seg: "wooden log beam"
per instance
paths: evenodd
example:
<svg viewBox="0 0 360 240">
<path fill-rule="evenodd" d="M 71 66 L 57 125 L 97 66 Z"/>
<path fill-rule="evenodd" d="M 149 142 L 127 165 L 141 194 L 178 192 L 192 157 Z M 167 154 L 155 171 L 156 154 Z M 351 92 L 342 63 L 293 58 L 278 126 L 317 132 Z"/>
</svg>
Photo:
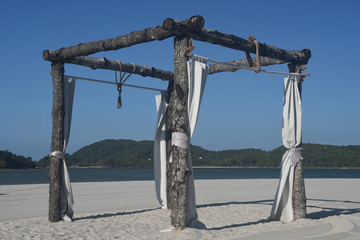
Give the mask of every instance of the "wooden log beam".
<svg viewBox="0 0 360 240">
<path fill-rule="evenodd" d="M 79 56 L 85 56 L 96 53 L 102 51 L 117 50 L 122 48 L 129 47 L 134 45 L 157 40 L 160 41 L 170 37 L 175 36 L 175 33 L 164 29 L 162 26 L 158 26 L 154 28 L 148 28 L 138 31 L 134 31 L 129 34 L 110 39 L 106 39 L 94 42 L 82 43 L 78 45 L 69 47 L 64 47 L 58 50 L 53 51 L 47 50 L 43 51 L 43 59 L 48 61 L 52 61 L 67 60 L 67 59 Z M 181 22 L 181 26 L 187 26 L 190 28 L 185 27 L 184 31 L 192 31 L 189 29 L 197 29 L 202 20 L 204 19 L 200 16 L 195 16 Z M 172 27 L 169 21 L 168 27 L 171 29 Z M 176 23 L 173 25 L 176 26 Z"/>
<path fill-rule="evenodd" d="M 51 152 L 56 151 L 63 151 L 64 127 L 64 117 L 65 113 L 64 106 L 64 64 L 60 62 L 52 63 L 52 69 L 51 73 L 53 81 L 53 94 L 52 117 L 52 131 L 51 148 Z M 48 218 L 50 222 L 56 222 L 61 220 L 60 206 L 61 202 L 62 165 L 63 158 L 62 160 L 51 155 L 50 159 L 49 180 L 49 212 Z"/>
<path fill-rule="evenodd" d="M 172 32 L 177 35 L 185 35 L 191 32 L 195 32 L 201 30 L 206 22 L 202 16 L 197 15 L 183 21 L 176 20 L 169 18 L 165 19 L 163 23 L 162 27 L 164 30 Z"/>
<path fill-rule="evenodd" d="M 221 32 L 206 29 L 202 29 L 196 32 L 192 32 L 188 35 L 193 39 L 210 43 L 223 46 L 232 49 L 239 50 L 256 54 L 256 47 L 254 42 L 233 35 L 221 33 Z M 311 56 L 311 51 L 308 49 L 298 50 L 292 51 L 288 51 L 269 45 L 263 43 L 259 43 L 259 55 L 265 57 L 281 60 L 285 62 L 292 62 L 306 65 Z"/>
<path fill-rule="evenodd" d="M 301 161 L 296 165 L 295 170 L 293 188 L 293 205 L 294 219 L 306 218 L 306 198 L 305 187 L 303 171 L 303 161 Z M 301 73 L 301 66 L 298 64 L 288 64 L 289 70 L 291 72 Z M 300 97 L 302 94 L 302 81 L 299 81 L 299 83 Z M 301 155 L 301 151 L 300 150 L 296 151 Z"/>
<path fill-rule="evenodd" d="M 175 51 L 174 56 L 174 91 L 171 95 L 168 111 L 169 120 L 172 128 L 172 132 L 178 132 L 188 134 L 187 97 L 188 99 L 188 84 L 187 63 L 186 50 L 188 46 L 188 38 L 184 36 L 175 37 L 174 44 Z M 170 192 L 171 196 L 171 225 L 176 229 L 183 229 L 188 226 L 187 219 L 187 196 L 188 180 L 191 173 L 187 163 L 187 158 L 188 150 L 176 146 L 172 146 L 172 150 L 171 177 L 171 188 Z"/>
<path fill-rule="evenodd" d="M 223 64 L 214 64 L 209 66 L 209 73 L 207 74 L 213 74 L 221 72 L 227 72 L 229 71 L 234 72 L 241 69 L 239 68 Z M 266 66 L 285 63 L 285 62 L 281 60 L 273 59 L 265 57 L 260 57 L 260 62 L 261 66 Z M 225 62 L 226 63 L 228 63 L 245 67 L 250 67 L 249 63 L 248 63 L 247 59 L 243 59 L 241 60 L 237 60 Z M 253 61 L 255 61 L 255 58 L 252 58 Z"/>
<path fill-rule="evenodd" d="M 146 77 L 158 78 L 164 81 L 174 81 L 174 73 L 170 71 L 163 70 L 145 65 L 139 65 L 125 62 L 120 62 L 122 67 L 122 72 L 132 73 Z M 66 63 L 69 63 L 88 67 L 92 69 L 101 69 L 114 70 L 119 71 L 119 65 L 117 61 L 111 60 L 104 58 L 100 58 L 85 56 L 79 56 L 66 60 Z M 209 66 L 209 74 L 213 74 L 223 72 L 227 72 L 229 71 L 234 72 L 241 69 L 235 67 L 223 64 L 214 64 Z M 266 66 L 285 63 L 285 62 L 280 60 L 264 57 L 260 57 L 261 66 Z M 225 62 L 228 63 L 246 67 L 250 67 L 246 58 L 241 60 L 237 60 Z M 135 65 L 135 70 L 133 73 L 134 65 Z"/>
<path fill-rule="evenodd" d="M 133 32 L 129 34 L 110 39 L 99 40 L 95 42 L 81 43 L 79 45 L 68 47 L 64 47 L 58 50 L 52 51 L 46 49 L 43 53 L 43 59 L 49 61 L 55 61 L 64 60 L 75 57 L 80 56 L 85 56 L 96 53 L 102 51 L 117 50 L 122 48 L 129 47 L 134 45 L 157 40 L 161 41 L 169 37 L 174 36 L 174 34 L 170 32 L 165 30 L 160 26 L 153 28 L 147 28 L 143 30 Z"/>
<path fill-rule="evenodd" d="M 195 21 L 199 21 L 193 25 L 202 27 L 198 27 L 193 31 L 189 31 L 187 25 L 190 23 L 186 21 L 179 21 L 171 19 L 166 19 L 163 24 L 163 29 L 173 32 L 176 36 L 183 35 L 187 35 L 196 40 L 210 43 L 234 49 L 256 54 L 256 47 L 254 42 L 249 40 L 245 39 L 229 34 L 222 33 L 217 31 L 206 29 L 201 26 L 202 21 L 200 18 Z M 311 56 L 311 51 L 307 49 L 292 51 L 288 51 L 269 45 L 263 43 L 259 43 L 259 55 L 284 61 L 285 62 L 292 62 L 306 65 Z"/>
<path fill-rule="evenodd" d="M 79 56 L 85 56 L 102 51 L 116 50 L 142 43 L 158 40 L 160 41 L 173 36 L 187 35 L 196 40 L 207 42 L 238 50 L 244 51 L 252 53 L 256 53 L 255 43 L 251 41 L 230 34 L 226 34 L 219 32 L 203 28 L 205 21 L 201 16 L 195 16 L 183 21 L 174 20 L 170 18 L 164 20 L 163 25 L 138 31 L 111 39 L 106 39 L 94 42 L 82 43 L 76 46 L 66 47 L 54 51 L 46 50 L 43 53 L 44 60 L 51 61 L 67 60 L 68 59 Z M 260 56 L 272 58 L 284 61 L 302 64 L 306 64 L 311 56 L 310 50 L 306 49 L 294 51 L 288 51 L 269 45 L 263 43 L 259 43 L 259 50 Z"/>
<path fill-rule="evenodd" d="M 138 65 L 124 62 L 120 62 L 122 71 L 129 73 L 133 73 L 144 77 L 149 76 L 149 77 L 158 78 L 162 80 L 173 81 L 173 73 L 169 71 L 162 70 L 157 68 L 151 67 L 144 65 Z M 78 65 L 86 66 L 95 69 L 103 69 L 114 70 L 119 71 L 120 69 L 119 63 L 117 61 L 111 60 L 104 58 L 99 58 L 84 56 L 78 56 L 80 57 L 75 57 L 67 60 L 66 62 Z M 135 65 L 135 70 L 133 69 Z"/>
</svg>

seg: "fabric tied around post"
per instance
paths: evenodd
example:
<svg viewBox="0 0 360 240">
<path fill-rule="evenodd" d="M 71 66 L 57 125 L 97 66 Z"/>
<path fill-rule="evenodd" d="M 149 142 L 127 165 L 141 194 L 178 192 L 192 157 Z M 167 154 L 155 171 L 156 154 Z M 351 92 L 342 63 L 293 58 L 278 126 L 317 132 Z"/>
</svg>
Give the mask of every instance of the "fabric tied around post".
<svg viewBox="0 0 360 240">
<path fill-rule="evenodd" d="M 65 153 L 60 151 L 54 151 L 48 156 L 53 156 L 60 159 L 65 159 Z"/>
<path fill-rule="evenodd" d="M 207 59 L 199 56 L 192 55 L 191 60 L 187 62 L 188 72 L 188 88 L 189 86 L 188 99 L 187 114 L 189 122 L 188 123 L 189 132 L 185 133 L 175 132 L 172 133 L 172 145 L 188 150 L 187 158 L 187 162 L 190 172 L 193 173 L 190 149 L 190 142 L 195 130 L 199 112 L 200 105 L 204 90 L 209 69 L 207 63 Z M 204 228 L 203 224 L 197 220 L 196 202 L 195 195 L 194 177 L 192 173 L 188 178 L 187 199 L 187 221 L 189 227 Z M 162 154 L 157 154 L 157 156 L 164 156 L 156 158 L 154 154 L 154 162 L 156 161 L 161 162 L 156 164 L 159 167 L 162 163 L 166 161 L 166 147 L 161 148 Z M 156 194 L 166 196 L 166 188 L 162 188 L 157 185 L 156 189 L 164 189 L 164 194 Z M 166 173 L 156 174 L 155 176 L 161 175 L 161 178 L 166 178 Z M 167 181 L 159 179 L 161 180 L 157 180 L 157 184 Z M 172 163 L 172 153 L 168 162 Z M 158 125 L 158 130 L 164 126 Z M 166 171 L 165 167 L 160 171 Z M 160 141 L 155 144 L 159 145 Z"/>
<path fill-rule="evenodd" d="M 299 151 L 303 149 L 299 147 L 302 141 L 302 116 L 301 95 L 299 89 L 300 77 L 291 74 L 289 77 L 284 79 L 283 115 L 282 134 L 283 144 L 288 150 L 283 155 L 280 166 L 281 170 L 279 182 L 269 219 L 269 220 L 273 220 L 285 222 L 290 222 L 294 220 L 293 205 L 293 201 L 292 197 L 293 193 L 294 175 L 296 165 L 303 159 Z"/>
<path fill-rule="evenodd" d="M 287 150 L 283 155 L 281 164 L 278 166 L 281 167 L 286 159 L 289 158 L 290 164 L 292 166 L 296 166 L 298 162 L 299 162 L 303 159 L 300 153 L 296 151 L 300 151 L 303 149 L 301 148 L 291 148 Z"/>
<path fill-rule="evenodd" d="M 67 145 L 69 140 L 71 124 L 72 112 L 74 94 L 75 88 L 75 83 L 76 81 L 74 77 L 70 82 L 68 77 L 64 77 L 64 108 L 65 112 L 64 121 L 64 134 L 63 151 L 54 151 L 50 153 L 50 156 L 53 156 L 57 158 L 62 159 L 62 174 L 61 191 L 60 210 L 61 218 L 65 221 L 71 222 L 74 213 L 73 208 L 74 201 L 73 196 L 71 183 L 67 168 L 66 161 L 65 162 L 66 153 L 65 155 Z"/>
<path fill-rule="evenodd" d="M 190 145 L 190 139 L 187 134 L 178 132 L 173 132 L 172 135 L 172 146 L 176 146 L 184 149 L 188 149 Z"/>
</svg>

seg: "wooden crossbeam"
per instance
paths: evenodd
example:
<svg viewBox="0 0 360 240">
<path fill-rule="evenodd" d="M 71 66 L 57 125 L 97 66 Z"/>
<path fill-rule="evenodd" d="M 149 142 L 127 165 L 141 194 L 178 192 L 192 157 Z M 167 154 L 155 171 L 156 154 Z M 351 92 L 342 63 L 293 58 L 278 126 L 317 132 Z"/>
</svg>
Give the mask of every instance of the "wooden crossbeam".
<svg viewBox="0 0 360 240">
<path fill-rule="evenodd" d="M 240 70 L 240 68 L 239 68 L 224 64 L 212 64 L 214 65 L 209 65 L 209 73 L 207 74 L 213 74 L 223 72 L 230 72 L 228 71 L 234 72 L 238 70 Z M 261 66 L 268 66 L 273 65 L 286 63 L 286 62 L 281 60 L 273 59 L 266 57 L 260 57 L 260 62 Z M 249 63 L 248 63 L 247 59 L 241 59 L 243 60 L 238 60 L 223 62 L 226 63 L 242 66 L 245 67 L 250 67 Z M 253 61 L 255 61 L 255 58 L 252 58 Z"/>
<path fill-rule="evenodd" d="M 160 41 L 173 36 L 181 36 L 186 35 L 196 40 L 202 41 L 226 47 L 251 53 L 256 53 L 255 43 L 251 41 L 229 34 L 227 34 L 203 28 L 204 20 L 201 16 L 195 16 L 183 21 L 174 20 L 170 18 L 164 20 L 163 25 L 152 28 L 148 28 L 125 35 L 110 39 L 106 39 L 94 42 L 82 43 L 76 46 L 66 47 L 54 51 L 46 50 L 43 53 L 44 60 L 55 62 L 56 61 L 63 61 L 80 56 L 85 56 L 102 51 L 116 50 L 142 43 L 158 40 Z M 307 49 L 292 51 L 288 51 L 269 45 L 263 43 L 259 43 L 259 50 L 260 56 L 280 60 L 286 62 L 290 62 L 302 64 L 306 64 L 311 56 L 311 51 Z"/>
<path fill-rule="evenodd" d="M 140 65 L 124 62 L 120 62 L 122 71 L 124 72 L 136 74 L 145 77 L 149 77 L 156 78 L 160 79 L 164 81 L 173 81 L 174 77 L 174 73 L 170 71 L 163 70 L 145 65 Z M 120 69 L 119 63 L 117 61 L 111 60 L 104 58 L 100 58 L 85 56 L 79 56 L 66 60 L 66 63 L 69 63 L 88 67 L 92 69 L 103 69 L 119 71 Z M 235 67 L 223 64 L 214 64 L 209 66 L 209 74 L 213 74 L 223 72 L 227 72 L 229 71 L 234 72 L 241 69 Z M 264 57 L 260 57 L 261 66 L 267 66 L 277 64 L 282 64 L 286 62 L 280 60 Z M 247 67 L 250 67 L 246 58 L 241 60 L 237 60 L 225 62 L 226 63 Z"/>
<path fill-rule="evenodd" d="M 221 32 L 206 29 L 202 29 L 201 31 L 195 32 L 190 33 L 189 36 L 193 39 L 210 43 L 233 49 L 239 50 L 256 54 L 256 48 L 255 43 L 233 35 L 221 33 Z M 289 51 L 269 45 L 263 43 L 259 43 L 259 55 L 261 56 L 279 60 L 286 62 L 290 62 L 302 64 L 307 64 L 307 63 L 311 56 L 311 51 L 308 49 Z"/>
<path fill-rule="evenodd" d="M 138 65 L 124 62 L 120 62 L 122 72 L 132 73 L 135 74 L 140 75 L 144 77 L 148 76 L 149 77 L 158 78 L 162 80 L 172 81 L 174 77 L 173 72 L 169 71 L 162 70 L 157 68 L 151 67 L 144 65 Z M 99 58 L 84 56 L 80 56 L 73 58 L 69 59 L 65 62 L 79 65 L 86 66 L 95 69 L 103 69 L 114 70 L 119 71 L 120 69 L 119 62 L 111 60 L 104 58 Z M 135 70 L 134 68 L 135 65 Z"/>
<path fill-rule="evenodd" d="M 116 50 L 147 42 L 158 40 L 160 41 L 170 37 L 175 36 L 175 33 L 165 30 L 162 26 L 158 26 L 154 28 L 148 28 L 138 31 L 134 31 L 129 34 L 110 39 L 106 39 L 94 42 L 82 43 L 78 45 L 69 47 L 64 47 L 58 50 L 52 51 L 46 49 L 43 53 L 43 59 L 49 61 L 62 61 L 71 58 L 79 56 L 85 56 L 99 52 L 103 51 Z M 186 20 L 177 22 L 184 28 L 184 31 L 195 31 L 202 27 L 204 22 L 203 18 L 200 16 L 195 16 Z"/>
</svg>

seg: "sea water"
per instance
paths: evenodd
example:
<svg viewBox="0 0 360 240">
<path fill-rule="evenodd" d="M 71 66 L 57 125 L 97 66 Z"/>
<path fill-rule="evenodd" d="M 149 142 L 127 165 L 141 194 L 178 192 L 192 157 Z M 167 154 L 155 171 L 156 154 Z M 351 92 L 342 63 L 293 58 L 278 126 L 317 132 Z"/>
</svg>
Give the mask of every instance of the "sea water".
<svg viewBox="0 0 360 240">
<path fill-rule="evenodd" d="M 131 181 L 154 180 L 154 173 L 152 168 L 68 168 L 71 182 L 93 182 L 116 181 Z M 276 168 L 194 168 L 194 175 L 195 179 L 274 179 L 279 178 L 280 169 Z M 48 183 L 49 169 L 32 169 L 30 170 L 12 170 L 0 171 L 0 185 L 27 184 L 33 184 Z M 360 178 L 360 169 L 334 169 L 312 168 L 306 168 L 304 171 L 304 178 Z"/>
</svg>

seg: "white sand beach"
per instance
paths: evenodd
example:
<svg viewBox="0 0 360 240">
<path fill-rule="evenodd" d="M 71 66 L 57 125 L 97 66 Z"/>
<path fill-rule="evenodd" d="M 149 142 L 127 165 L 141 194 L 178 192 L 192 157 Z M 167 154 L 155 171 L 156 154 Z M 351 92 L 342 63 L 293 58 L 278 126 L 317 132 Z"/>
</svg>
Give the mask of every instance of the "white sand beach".
<svg viewBox="0 0 360 240">
<path fill-rule="evenodd" d="M 360 179 L 306 179 L 307 209 L 307 219 L 301 219 L 290 223 L 272 222 L 267 221 L 278 183 L 276 179 L 251 179 L 247 180 L 196 180 L 195 185 L 199 220 L 205 225 L 207 229 L 199 229 L 189 228 L 179 231 L 160 232 L 170 228 L 170 211 L 160 209 L 155 196 L 154 181 L 114 182 L 88 183 L 73 183 L 73 187 L 75 202 L 74 208 L 75 214 L 73 222 L 65 222 L 51 223 L 47 220 L 48 202 L 48 184 L 24 185 L 0 185 L 0 239 L 173 239 L 314 239 L 346 239 L 351 240 L 360 239 Z"/>
</svg>

